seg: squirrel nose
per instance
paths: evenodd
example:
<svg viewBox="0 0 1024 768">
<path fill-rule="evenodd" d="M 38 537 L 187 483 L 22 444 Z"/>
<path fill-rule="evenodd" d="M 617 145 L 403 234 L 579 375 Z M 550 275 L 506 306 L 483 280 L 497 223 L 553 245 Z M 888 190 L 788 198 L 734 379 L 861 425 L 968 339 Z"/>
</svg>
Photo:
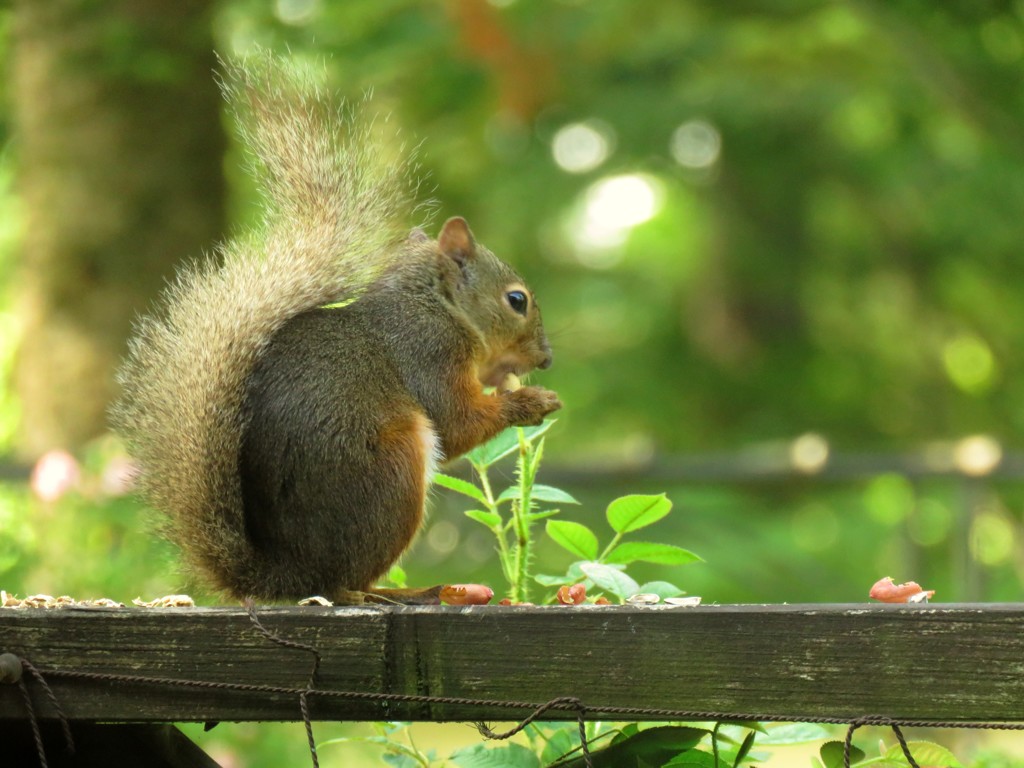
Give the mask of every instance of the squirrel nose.
<svg viewBox="0 0 1024 768">
<path fill-rule="evenodd" d="M 550 367 L 552 363 L 552 356 L 549 351 L 546 356 L 538 363 L 537 367 L 542 370 L 546 369 Z"/>
</svg>

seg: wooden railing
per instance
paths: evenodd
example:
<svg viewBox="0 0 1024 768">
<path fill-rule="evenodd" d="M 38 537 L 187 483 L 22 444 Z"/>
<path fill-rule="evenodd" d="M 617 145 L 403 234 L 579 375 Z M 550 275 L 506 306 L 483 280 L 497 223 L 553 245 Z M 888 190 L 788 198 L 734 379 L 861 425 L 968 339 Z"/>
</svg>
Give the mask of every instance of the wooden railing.
<svg viewBox="0 0 1024 768">
<path fill-rule="evenodd" d="M 704 719 L 780 719 L 849 722 L 874 714 L 899 720 L 956 722 L 1024 722 L 1024 604 L 840 605 L 834 604 L 677 607 L 514 607 L 258 608 L 255 619 L 244 610 L 225 608 L 163 609 L 0 609 L 0 651 L 20 660 L 23 682 L 0 684 L 0 733 L 28 738 L 29 705 L 48 743 L 62 738 L 54 721 L 65 718 L 87 742 L 95 733 L 90 724 L 302 720 L 299 698 L 304 694 L 310 720 L 405 720 L 422 721 L 517 720 L 554 698 L 564 701 L 542 715 L 547 720 L 589 718 L 641 720 Z M 319 657 L 316 679 L 310 679 L 315 656 Z"/>
</svg>

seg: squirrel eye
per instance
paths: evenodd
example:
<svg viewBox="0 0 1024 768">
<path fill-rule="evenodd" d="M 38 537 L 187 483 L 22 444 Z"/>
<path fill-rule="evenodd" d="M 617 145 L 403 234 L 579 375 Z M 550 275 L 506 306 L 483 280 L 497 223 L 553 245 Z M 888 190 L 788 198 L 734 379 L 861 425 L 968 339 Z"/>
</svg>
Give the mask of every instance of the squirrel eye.
<svg viewBox="0 0 1024 768">
<path fill-rule="evenodd" d="M 526 316 L 529 305 L 529 301 L 527 296 L 523 291 L 513 290 L 506 293 L 506 298 L 510 307 L 518 314 Z"/>
</svg>

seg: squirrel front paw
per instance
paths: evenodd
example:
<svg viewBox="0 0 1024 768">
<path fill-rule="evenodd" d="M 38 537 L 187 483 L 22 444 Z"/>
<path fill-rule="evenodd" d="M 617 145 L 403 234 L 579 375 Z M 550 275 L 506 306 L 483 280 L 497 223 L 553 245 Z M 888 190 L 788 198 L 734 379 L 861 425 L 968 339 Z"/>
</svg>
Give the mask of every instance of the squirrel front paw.
<svg viewBox="0 0 1024 768">
<path fill-rule="evenodd" d="M 541 424 L 547 415 L 561 408 L 562 404 L 555 392 L 536 386 L 528 386 L 509 392 L 502 393 L 503 403 L 503 408 L 508 424 L 515 426 L 532 426 Z"/>
</svg>

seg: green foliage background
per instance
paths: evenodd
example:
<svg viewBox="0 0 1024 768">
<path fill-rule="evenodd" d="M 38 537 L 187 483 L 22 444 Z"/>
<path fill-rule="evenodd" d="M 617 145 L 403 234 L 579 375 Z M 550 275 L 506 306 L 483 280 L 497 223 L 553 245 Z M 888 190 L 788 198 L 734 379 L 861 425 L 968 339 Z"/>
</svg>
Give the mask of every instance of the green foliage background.
<svg viewBox="0 0 1024 768">
<path fill-rule="evenodd" d="M 421 3 L 233 0 L 221 3 L 215 20 L 218 43 L 228 57 L 259 43 L 325 65 L 330 84 L 354 99 L 373 89 L 375 105 L 421 145 L 424 177 L 438 204 L 432 225 L 455 213 L 466 215 L 481 239 L 520 268 L 540 295 L 557 363 L 536 379 L 560 392 L 567 405 L 549 445 L 550 462 L 576 467 L 645 466 L 654 457 L 780 454 L 801 433 L 821 434 L 833 454 L 904 452 L 978 433 L 992 435 L 1009 454 L 1017 444 L 1022 421 L 1020 244 L 1024 239 L 1024 141 L 1021 136 L 1024 31 L 1021 6 L 971 3 L 775 2 L 636 4 L 601 2 Z M 859 599 L 877 575 L 936 579 L 948 597 L 968 595 L 963 573 L 988 539 L 1012 541 L 981 558 L 992 573 L 976 596 L 1012 596 L 1018 588 L 1019 501 L 1015 482 L 967 493 L 962 482 L 919 482 L 869 473 L 845 483 L 735 484 L 690 478 L 684 486 L 640 473 L 626 489 L 592 474 L 571 490 L 598 510 L 620 491 L 672 492 L 681 512 L 664 536 L 697 550 L 710 564 L 692 569 L 692 579 L 714 600 Z M 609 247 L 587 245 L 586 216 L 603 181 L 636 178 L 656 197 L 654 212 Z M 444 529 L 419 547 L 412 562 L 454 569 L 453 580 L 487 572 L 490 549 L 467 533 Z M 582 124 L 603 141 L 603 161 L 583 172 L 566 172 L 552 154 L 560 130 Z M 8 286 L 17 250 L 18 207 L 10 176 L 16 146 L 6 152 L 0 279 Z M 6 585 L 33 592 L 30 563 L 40 525 L 20 538 L 5 527 Z M 697 124 L 714 140 L 709 163 L 687 166 L 674 158 L 679 128 Z M 254 214 L 252 193 L 231 157 L 236 222 Z M 8 287 L 0 359 L 10 361 L 18 327 Z M 16 421 L 16 402 L 4 391 L 0 433 L 10 438 Z M 78 578 L 62 574 L 48 589 L 69 591 Z M 835 558 L 853 547 L 862 557 Z M 24 509 L 20 496 L 4 508 Z"/>
<path fill-rule="evenodd" d="M 330 84 L 353 98 L 372 88 L 375 102 L 421 149 L 426 185 L 439 202 L 433 229 L 448 215 L 465 215 L 481 240 L 517 266 L 537 292 L 555 351 L 555 366 L 534 379 L 558 391 L 566 404 L 547 446 L 549 467 L 637 467 L 626 486 L 601 471 L 539 480 L 564 486 L 584 503 L 564 515 L 590 523 L 621 492 L 670 493 L 677 510 L 655 535 L 699 553 L 706 562 L 666 574 L 653 565 L 640 579 L 666 577 L 710 601 L 860 601 L 878 576 L 917 580 L 945 599 L 1019 599 L 1024 556 L 1020 527 L 1024 496 L 1016 479 L 910 478 L 882 460 L 844 480 L 732 480 L 644 473 L 654 459 L 710 454 L 755 470 L 762 458 L 786 456 L 794 437 L 821 434 L 833 455 L 877 456 L 933 451 L 972 434 L 991 435 L 1011 464 L 1024 426 L 1024 253 L 1024 6 L 1020 3 L 853 0 L 633 3 L 598 0 L 455 2 L 300 0 L 221 0 L 215 24 L 220 49 L 231 57 L 258 43 L 327 65 Z M 0 483 L 0 587 L 22 595 L 41 591 L 128 599 L 186 588 L 143 510 L 87 488 L 57 505 L 34 502 L 21 482 Z M 405 563 L 412 582 L 494 580 L 499 572 L 490 542 L 440 494 L 427 529 Z M 589 246 L 582 234 L 603 180 L 637 178 L 655 197 L 655 211 L 610 247 Z M 5 150 L 0 182 L 0 366 L 9 367 L 17 334 L 12 268 L 17 257 L 18 206 L 10 176 L 14 147 Z M 552 148 L 561 130 L 579 123 L 603 141 L 607 157 L 590 170 L 569 173 L 557 164 Z M 705 165 L 680 164 L 679 131 L 688 125 L 713 153 Z M 235 219 L 241 224 L 254 211 L 251 192 L 231 156 Z M 0 441 L 13 435 L 18 405 L 6 387 L 0 390 Z M 99 477 L 111 448 L 104 442 L 82 457 L 88 477 Z M 537 571 L 557 571 L 558 548 L 540 545 Z"/>
<path fill-rule="evenodd" d="M 257 41 L 316 56 L 326 53 L 338 87 L 354 95 L 372 87 L 377 101 L 423 142 L 423 161 L 444 215 L 465 214 L 484 242 L 519 266 L 538 293 L 555 348 L 556 365 L 537 379 L 560 392 L 567 406 L 549 443 L 549 457 L 583 467 L 685 454 L 757 452 L 811 431 L 823 435 L 835 454 L 915 451 L 934 442 L 985 432 L 1013 450 L 1024 414 L 1020 355 L 1024 293 L 1018 288 L 1024 205 L 1021 73 L 1024 45 L 1021 7 L 1012 5 L 796 1 L 727 3 L 511 3 L 487 13 L 502 35 L 480 53 L 482 22 L 462 4 L 290 4 L 295 15 L 274 17 L 264 3 L 237 4 L 222 18 L 225 48 Z M 568 488 L 591 501 L 579 515 L 596 515 L 618 491 L 673 491 L 680 510 L 663 536 L 698 551 L 709 563 L 689 570 L 693 588 L 719 600 L 859 600 L 879 575 L 930 580 L 947 597 L 1012 597 L 1019 591 L 1019 502 L 1015 486 L 966 490 L 961 482 L 921 482 L 869 475 L 843 484 L 724 485 L 705 482 L 674 488 L 640 477 L 632 488 Z M 579 243 L 581 213 L 601 180 L 635 174 L 652 183 L 662 199 L 658 214 L 631 229 L 620 246 L 594 251 Z M 597 126 L 612 148 L 605 162 L 585 173 L 565 173 L 552 158 L 558 130 L 576 123 Z M 713 126 L 721 141 L 718 159 L 707 167 L 684 167 L 672 157 L 673 134 L 694 120 Z M 435 560 L 437 553 L 421 544 L 416 554 Z"/>
</svg>

